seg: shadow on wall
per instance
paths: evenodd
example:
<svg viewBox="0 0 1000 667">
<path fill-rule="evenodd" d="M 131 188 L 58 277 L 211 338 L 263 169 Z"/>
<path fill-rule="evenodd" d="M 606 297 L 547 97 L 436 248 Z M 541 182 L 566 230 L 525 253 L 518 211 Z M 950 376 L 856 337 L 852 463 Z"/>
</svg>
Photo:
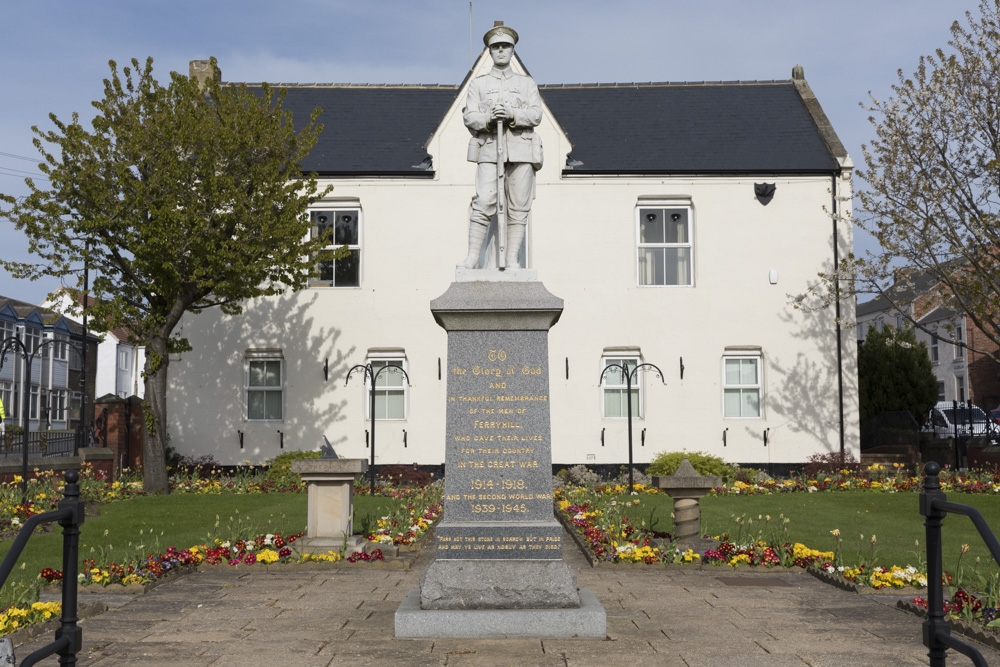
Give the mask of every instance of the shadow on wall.
<svg viewBox="0 0 1000 667">
<path fill-rule="evenodd" d="M 805 461 L 807 454 L 797 451 L 797 443 L 808 439 L 819 444 L 825 452 L 840 451 L 840 414 L 838 400 L 838 363 L 836 329 L 833 306 L 811 311 L 808 307 L 797 311 L 788 305 L 778 316 L 779 320 L 792 336 L 813 344 L 816 351 L 812 354 L 798 354 L 788 359 L 778 354 L 772 354 L 768 360 L 769 384 L 781 387 L 766 398 L 766 408 L 773 417 L 784 419 L 784 423 L 771 429 L 769 439 L 786 460 Z M 843 377 L 843 394 L 845 398 L 845 449 L 857 449 L 860 445 L 857 435 L 859 429 L 851 427 L 850 420 L 856 417 L 856 413 L 851 407 L 857 395 L 857 373 L 844 372 Z M 847 360 L 856 353 L 845 344 L 842 348 L 842 356 Z"/>
<path fill-rule="evenodd" d="M 331 291 L 305 291 L 280 297 L 257 299 L 247 303 L 243 314 L 229 317 L 216 309 L 188 317 L 188 333 L 197 326 L 197 336 L 190 339 L 194 349 L 170 361 L 171 381 L 184 384 L 170 386 L 169 420 L 172 445 L 184 456 L 212 455 L 219 463 L 260 463 L 285 451 L 319 449 L 325 435 L 331 436 L 335 423 L 345 420 L 346 392 L 344 382 L 354 348 L 343 349 L 339 343 L 343 331 L 334 327 L 317 326 L 315 313 L 336 311 Z M 280 350 L 283 373 L 283 420 L 249 422 L 245 418 L 245 377 L 247 350 Z M 334 447 L 346 441 L 346 436 L 330 439 Z M 324 380 L 324 360 L 328 360 L 328 380 Z M 243 434 L 243 449 L 240 448 L 240 430 Z"/>
</svg>

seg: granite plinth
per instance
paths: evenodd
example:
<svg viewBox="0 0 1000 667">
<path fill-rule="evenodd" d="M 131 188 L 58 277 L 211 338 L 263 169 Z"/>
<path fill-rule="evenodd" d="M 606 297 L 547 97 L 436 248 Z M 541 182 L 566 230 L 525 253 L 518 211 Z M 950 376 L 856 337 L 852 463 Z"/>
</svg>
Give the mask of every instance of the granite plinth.
<svg viewBox="0 0 1000 667">
<path fill-rule="evenodd" d="M 415 589 L 409 592 L 395 613 L 395 638 L 490 638 L 523 637 L 529 638 L 566 637 L 586 638 L 604 640 L 607 636 L 606 612 L 589 589 L 579 590 L 581 604 L 578 608 L 529 609 L 430 610 L 420 608 L 420 592 Z"/>
<path fill-rule="evenodd" d="M 573 572 L 562 558 L 562 529 L 553 516 L 551 476 L 551 434 L 549 402 L 548 330 L 560 317 L 563 303 L 537 282 L 479 280 L 453 283 L 445 294 L 430 303 L 435 320 L 448 332 L 448 368 L 445 457 L 448 473 L 445 478 L 444 518 L 436 531 L 436 558 L 422 575 L 420 589 L 408 595 L 396 616 L 396 637 L 477 637 L 606 636 L 606 616 L 595 598 L 584 610 Z"/>
<path fill-rule="evenodd" d="M 420 604 L 423 609 L 503 609 L 572 608 L 581 605 L 575 575 L 563 560 L 456 560 L 435 559 L 422 575 L 420 587 Z"/>
<path fill-rule="evenodd" d="M 547 331 L 559 320 L 563 307 L 563 300 L 553 295 L 539 282 L 478 281 L 454 282 L 444 294 L 431 302 L 431 311 L 437 323 L 449 332 L 460 330 L 474 331 L 533 330 Z"/>
</svg>

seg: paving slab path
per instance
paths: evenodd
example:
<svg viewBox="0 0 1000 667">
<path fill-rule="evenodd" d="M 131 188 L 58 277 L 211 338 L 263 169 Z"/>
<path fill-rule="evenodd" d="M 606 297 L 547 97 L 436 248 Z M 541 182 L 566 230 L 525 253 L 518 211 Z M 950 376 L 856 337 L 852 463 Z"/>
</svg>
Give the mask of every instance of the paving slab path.
<svg viewBox="0 0 1000 667">
<path fill-rule="evenodd" d="M 359 565 L 337 569 L 298 567 L 206 568 L 169 582 L 141 596 L 120 599 L 108 612 L 82 621 L 84 643 L 80 665 L 367 665 L 448 666 L 549 665 L 565 667 L 619 664 L 713 667 L 721 662 L 743 666 L 850 666 L 927 665 L 926 649 L 921 644 L 921 619 L 895 608 L 892 596 L 859 595 L 834 588 L 802 572 L 749 573 L 713 568 L 592 568 L 567 535 L 564 550 L 581 588 L 591 588 L 607 611 L 607 640 L 547 639 L 394 639 L 394 612 L 432 557 L 426 548 L 408 570 Z M 52 637 L 16 648 L 19 661 Z M 1000 666 L 1000 652 L 979 646 L 990 665 Z M 949 653 L 949 664 L 970 665 L 966 657 Z M 42 664 L 58 664 L 53 657 Z"/>
</svg>

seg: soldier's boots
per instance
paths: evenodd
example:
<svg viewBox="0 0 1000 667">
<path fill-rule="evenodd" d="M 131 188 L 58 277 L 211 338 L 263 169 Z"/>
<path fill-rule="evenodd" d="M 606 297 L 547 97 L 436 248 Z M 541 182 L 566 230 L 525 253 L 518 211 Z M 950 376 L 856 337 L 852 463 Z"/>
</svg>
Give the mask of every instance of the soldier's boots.
<svg viewBox="0 0 1000 667">
<path fill-rule="evenodd" d="M 522 268 L 518 262 L 520 249 L 524 239 L 525 233 L 525 224 L 508 224 L 507 233 L 506 262 L 506 268 L 515 269 Z"/>
<path fill-rule="evenodd" d="M 470 221 L 469 228 L 468 254 L 462 264 L 466 268 L 477 268 L 483 244 L 487 234 L 488 226 L 474 221 Z"/>
</svg>

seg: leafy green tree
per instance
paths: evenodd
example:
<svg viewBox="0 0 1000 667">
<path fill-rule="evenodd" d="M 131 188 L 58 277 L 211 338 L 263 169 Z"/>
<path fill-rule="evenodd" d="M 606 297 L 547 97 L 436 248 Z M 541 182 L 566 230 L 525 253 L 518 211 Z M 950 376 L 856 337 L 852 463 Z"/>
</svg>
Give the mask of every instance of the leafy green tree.
<svg viewBox="0 0 1000 667">
<path fill-rule="evenodd" d="M 28 178 L 30 194 L 21 200 L 0 194 L 0 213 L 26 234 L 37 263 L 0 262 L 18 277 L 78 275 L 82 283 L 81 266 L 86 263 L 94 274 L 90 294 L 96 299 L 89 313 L 98 331 L 125 326 L 146 349 L 145 379 L 147 436 L 144 447 L 144 483 L 148 492 L 169 492 L 165 457 L 167 372 L 171 353 L 190 349 L 189 342 L 175 330 L 184 314 L 218 306 L 227 314 L 239 314 L 246 299 L 305 287 L 312 267 L 310 256 L 328 241 L 310 238 L 307 205 L 321 197 L 314 174 L 303 176 L 299 164 L 313 146 L 322 127 L 316 124 L 319 108 L 296 134 L 290 112 L 281 109 L 285 91 L 276 92 L 265 84 L 257 95 L 243 85 L 220 85 L 216 60 L 210 60 L 213 75 L 205 83 L 172 72 L 166 87 L 155 81 L 151 57 L 143 66 L 135 59 L 121 71 L 110 61 L 111 77 L 104 80 L 104 98 L 92 103 L 97 112 L 88 131 L 75 112 L 68 124 L 51 115 L 54 131 L 32 127 L 49 187 L 39 188 Z"/>
<path fill-rule="evenodd" d="M 881 332 L 871 329 L 860 348 L 858 360 L 860 416 L 862 420 L 887 412 L 908 410 L 920 424 L 937 397 L 937 384 L 926 345 L 922 342 L 917 342 L 913 331 L 908 329 L 898 330 L 888 326 Z"/>
<path fill-rule="evenodd" d="M 865 185 L 858 190 L 860 206 L 854 221 L 878 240 L 882 250 L 861 257 L 849 256 L 831 279 L 854 284 L 857 292 L 879 294 L 916 327 L 925 328 L 918 321 L 927 311 L 927 307 L 911 307 L 919 297 L 925 305 L 944 307 L 968 316 L 985 336 L 976 350 L 1000 360 L 996 347 L 1000 340 L 1000 198 L 1000 0 L 980 0 L 978 15 L 967 11 L 965 25 L 953 22 L 949 46 L 921 59 L 916 71 L 908 77 L 900 69 L 892 97 L 882 100 L 873 97 L 867 106 L 876 137 L 863 148 L 866 167 L 857 173 Z"/>
</svg>

